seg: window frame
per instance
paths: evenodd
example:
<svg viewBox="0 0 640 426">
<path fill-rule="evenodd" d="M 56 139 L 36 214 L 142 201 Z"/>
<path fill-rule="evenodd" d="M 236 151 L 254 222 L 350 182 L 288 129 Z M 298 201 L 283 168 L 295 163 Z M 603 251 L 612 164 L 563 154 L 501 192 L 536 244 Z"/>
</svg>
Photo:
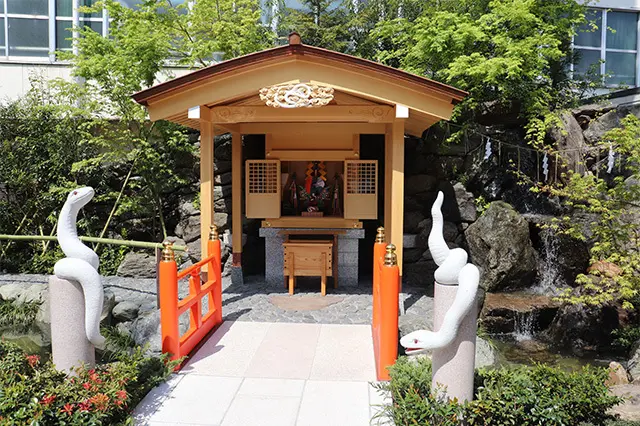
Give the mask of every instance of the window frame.
<svg viewBox="0 0 640 426">
<path fill-rule="evenodd" d="M 601 12 L 601 22 L 600 47 L 586 46 L 575 44 L 575 35 L 572 40 L 572 49 L 575 53 L 576 49 L 582 50 L 597 51 L 600 53 L 600 76 L 605 87 L 612 88 L 620 87 L 626 85 L 615 83 L 606 83 L 606 60 L 607 52 L 616 53 L 631 53 L 635 54 L 635 70 L 634 81 L 629 87 L 640 87 L 640 13 L 636 11 L 622 9 L 602 8 L 588 8 L 600 12 Z M 633 13 L 636 17 L 636 50 L 607 48 L 606 42 L 609 31 L 607 20 L 609 12 Z M 571 78 L 574 79 L 575 65 L 572 60 L 570 66 Z"/>
<path fill-rule="evenodd" d="M 92 16 L 82 17 L 77 10 L 80 2 L 79 0 L 72 0 L 73 8 L 72 16 L 56 15 L 56 0 L 47 0 L 48 14 L 44 15 L 8 13 L 8 0 L 0 0 L 4 11 L 0 13 L 0 18 L 2 18 L 4 23 L 4 36 L 5 42 L 4 46 L 0 47 L 0 61 L 14 63 L 63 63 L 66 61 L 60 61 L 56 58 L 55 51 L 60 50 L 69 51 L 73 49 L 59 47 L 57 41 L 57 22 L 71 22 L 73 26 L 79 26 L 85 22 L 99 22 L 103 25 L 101 35 L 107 38 L 109 31 L 109 17 L 106 9 L 103 9 L 101 17 Z M 48 55 L 32 56 L 21 56 L 11 55 L 11 39 L 9 35 L 9 19 L 39 20 L 48 22 L 47 45 L 48 51 Z M 77 33 L 73 32 L 71 37 L 77 37 Z"/>
</svg>

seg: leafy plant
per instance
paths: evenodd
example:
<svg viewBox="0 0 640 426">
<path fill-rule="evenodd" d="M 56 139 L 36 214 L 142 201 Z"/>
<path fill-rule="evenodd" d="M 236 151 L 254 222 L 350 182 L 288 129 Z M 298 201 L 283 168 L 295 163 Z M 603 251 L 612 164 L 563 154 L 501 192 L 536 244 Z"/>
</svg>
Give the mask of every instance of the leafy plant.
<svg viewBox="0 0 640 426">
<path fill-rule="evenodd" d="M 440 389 L 431 389 L 431 363 L 427 358 L 411 362 L 407 357 L 400 357 L 390 369 L 391 382 L 376 384 L 377 390 L 390 393 L 394 403 L 382 407 L 380 417 L 392 420 L 397 425 L 428 425 L 459 426 L 464 418 L 465 424 L 501 426 L 514 425 L 527 425 L 554 426 L 575 425 L 587 421 L 599 426 L 611 418 L 605 414 L 608 409 L 623 401 L 620 397 L 610 396 L 604 383 L 607 376 L 607 370 L 586 367 L 577 372 L 569 373 L 553 367 L 538 365 L 531 367 L 524 366 L 511 369 L 480 370 L 476 372 L 474 400 L 462 404 L 455 400 L 448 401 L 444 398 Z"/>
<path fill-rule="evenodd" d="M 27 355 L 15 345 L 0 341 L 0 420 L 5 424 L 82 425 L 99 425 L 103 424 L 118 425 L 131 424 L 130 413 L 137 404 L 152 388 L 166 379 L 177 364 L 166 357 L 152 358 L 144 356 L 143 350 L 139 348 L 130 354 L 122 355 L 113 363 L 98 366 L 92 369 L 82 367 L 75 370 L 76 377 L 71 377 L 62 372 L 56 370 L 51 362 L 44 362 L 36 355 Z"/>
<path fill-rule="evenodd" d="M 40 306 L 40 303 L 36 302 L 16 303 L 9 300 L 0 300 L 0 327 L 6 327 L 8 326 L 14 328 L 18 327 L 21 330 L 27 330 L 34 324 L 36 316 Z"/>
</svg>

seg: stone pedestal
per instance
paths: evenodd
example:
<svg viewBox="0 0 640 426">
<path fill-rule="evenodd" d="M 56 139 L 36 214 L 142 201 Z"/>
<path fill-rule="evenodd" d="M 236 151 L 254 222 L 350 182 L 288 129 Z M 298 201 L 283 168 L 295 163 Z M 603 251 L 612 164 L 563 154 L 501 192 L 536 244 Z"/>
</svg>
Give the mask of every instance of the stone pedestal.
<svg viewBox="0 0 640 426">
<path fill-rule="evenodd" d="M 433 350 L 432 366 L 433 372 L 432 385 L 435 390 L 439 386 L 449 399 L 456 398 L 460 401 L 473 400 L 473 389 L 475 358 L 475 348 L 477 328 L 477 305 L 474 305 L 462 321 L 455 339 L 450 345 L 442 349 Z M 454 300 L 459 287 L 455 285 L 442 285 L 435 282 L 434 297 L 434 331 L 438 331 L 442 324 L 444 317 Z"/>
<path fill-rule="evenodd" d="M 95 366 L 95 347 L 87 340 L 85 329 L 85 307 L 83 291 L 81 285 L 77 282 L 60 279 L 55 276 L 49 276 L 49 286 L 52 352 L 54 364 L 58 370 L 70 372 L 71 368 L 84 364 L 90 366 Z"/>
<path fill-rule="evenodd" d="M 338 286 L 357 286 L 358 282 L 358 240 L 364 238 L 365 234 L 364 229 L 325 229 L 327 235 L 331 235 L 337 231 L 344 232 L 338 235 L 337 261 L 338 281 Z M 281 231 L 288 230 L 285 228 L 260 228 L 259 235 L 265 238 L 265 280 L 270 285 L 284 288 L 284 280 L 283 276 L 284 262 L 283 243 L 286 237 L 285 235 L 281 235 Z M 296 231 L 303 231 L 307 230 L 316 233 L 321 229 L 296 229 Z"/>
</svg>

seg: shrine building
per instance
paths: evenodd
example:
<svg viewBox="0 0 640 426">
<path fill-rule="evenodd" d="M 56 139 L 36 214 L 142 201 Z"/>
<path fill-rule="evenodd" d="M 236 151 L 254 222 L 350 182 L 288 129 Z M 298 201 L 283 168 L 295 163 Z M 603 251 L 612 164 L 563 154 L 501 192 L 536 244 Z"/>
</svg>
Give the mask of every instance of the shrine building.
<svg viewBox="0 0 640 426">
<path fill-rule="evenodd" d="M 373 244 L 360 244 L 364 238 L 373 239 L 379 226 L 384 226 L 386 241 L 395 245 L 402 274 L 403 239 L 405 135 L 421 137 L 424 131 L 439 121 L 450 119 L 454 106 L 464 98 L 465 92 L 441 83 L 361 58 L 302 44 L 299 36 L 294 32 L 286 45 L 221 62 L 149 88 L 134 95 L 134 100 L 147 107 L 151 121 L 168 120 L 200 131 L 200 180 L 201 240 L 204 253 L 214 216 L 214 135 L 232 134 L 232 213 L 231 220 L 233 280 L 242 280 L 242 264 L 252 261 L 242 254 L 243 218 L 262 220 L 258 234 L 265 240 L 265 280 L 275 286 L 286 285 L 293 294 L 296 276 L 321 276 L 323 292 L 327 278 L 341 286 L 357 285 L 359 271 Z M 243 159 L 243 136 L 245 145 L 260 141 L 260 158 Z"/>
</svg>

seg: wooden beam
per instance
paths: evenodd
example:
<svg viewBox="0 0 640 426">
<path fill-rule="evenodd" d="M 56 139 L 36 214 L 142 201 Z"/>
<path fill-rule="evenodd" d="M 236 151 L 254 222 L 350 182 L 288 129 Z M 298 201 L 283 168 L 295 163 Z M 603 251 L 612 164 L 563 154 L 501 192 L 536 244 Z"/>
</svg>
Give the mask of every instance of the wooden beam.
<svg viewBox="0 0 640 426">
<path fill-rule="evenodd" d="M 232 236 L 233 266 L 241 266 L 242 242 L 242 208 L 241 204 L 242 186 L 242 137 L 240 133 L 232 132 Z"/>
<path fill-rule="evenodd" d="M 387 192 L 385 192 L 385 233 L 387 237 L 387 242 L 394 244 L 396 247 L 396 252 L 401 275 L 402 275 L 403 233 L 404 195 L 404 120 L 398 119 L 394 123 L 387 125 L 388 129 L 385 140 L 385 188 Z"/>
<path fill-rule="evenodd" d="M 340 161 L 358 159 L 357 151 L 349 150 L 284 150 L 275 149 L 266 152 L 266 159 L 278 159 L 284 161 L 308 161 L 312 159 L 320 161 Z"/>
<path fill-rule="evenodd" d="M 285 122 L 281 123 L 247 123 L 237 124 L 239 132 L 243 134 L 292 133 L 298 132 L 302 133 L 313 133 L 340 134 L 348 133 L 369 134 L 384 134 L 386 128 L 384 123 L 290 123 Z M 225 127 L 231 126 L 226 123 Z"/>
<path fill-rule="evenodd" d="M 201 222 L 201 242 L 202 258 L 206 257 L 210 229 L 210 225 L 214 224 L 214 197 L 213 193 L 214 185 L 214 128 L 213 124 L 210 120 L 211 117 L 206 108 L 201 108 L 200 129 L 200 188 Z"/>
<path fill-rule="evenodd" d="M 394 108 L 387 106 L 366 105 L 354 106 L 334 106 L 330 105 L 317 108 L 277 108 L 265 106 L 223 106 L 211 108 L 212 120 L 216 123 L 288 122 L 341 122 L 392 123 L 395 118 Z"/>
</svg>

